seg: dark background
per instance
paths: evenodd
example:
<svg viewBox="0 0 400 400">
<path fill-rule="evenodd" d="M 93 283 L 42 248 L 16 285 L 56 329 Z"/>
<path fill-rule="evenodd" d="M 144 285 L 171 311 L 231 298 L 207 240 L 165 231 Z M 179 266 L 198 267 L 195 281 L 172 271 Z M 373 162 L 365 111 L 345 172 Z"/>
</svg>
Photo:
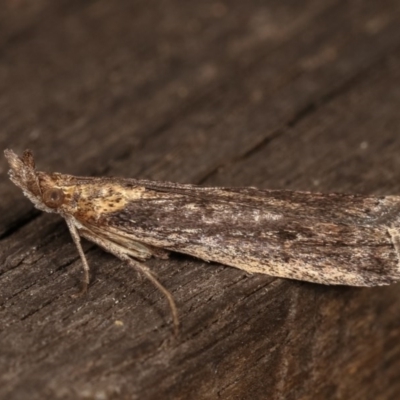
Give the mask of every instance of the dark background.
<svg viewBox="0 0 400 400">
<path fill-rule="evenodd" d="M 397 0 L 207 1 L 160 0 L 108 1 L 1 0 L 0 19 L 0 149 L 10 148 L 19 153 L 28 147 L 35 152 L 38 169 L 83 175 L 110 175 L 215 185 L 400 195 L 400 4 Z M 161 293 L 118 260 L 85 241 L 84 247 L 94 278 L 88 296 L 75 300 L 69 296 L 77 290 L 81 278 L 80 259 L 62 219 L 37 212 L 7 178 L 5 158 L 0 159 L 0 398 L 11 399 L 400 399 L 400 285 L 369 289 L 330 287 L 246 274 L 238 270 L 176 254 L 166 261 L 153 260 L 148 263 L 176 299 L 182 324 L 180 339 L 173 340 L 169 310 Z"/>
</svg>

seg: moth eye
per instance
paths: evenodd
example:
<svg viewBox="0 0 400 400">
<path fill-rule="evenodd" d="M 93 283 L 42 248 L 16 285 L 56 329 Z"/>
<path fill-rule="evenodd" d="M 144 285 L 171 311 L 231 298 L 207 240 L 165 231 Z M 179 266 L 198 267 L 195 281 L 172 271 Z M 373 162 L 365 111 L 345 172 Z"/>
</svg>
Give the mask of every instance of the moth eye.
<svg viewBox="0 0 400 400">
<path fill-rule="evenodd" d="M 51 208 L 57 208 L 62 205 L 63 202 L 65 197 L 64 193 L 61 189 L 55 188 L 54 188 L 46 190 L 43 194 L 43 201 L 45 205 Z"/>
</svg>

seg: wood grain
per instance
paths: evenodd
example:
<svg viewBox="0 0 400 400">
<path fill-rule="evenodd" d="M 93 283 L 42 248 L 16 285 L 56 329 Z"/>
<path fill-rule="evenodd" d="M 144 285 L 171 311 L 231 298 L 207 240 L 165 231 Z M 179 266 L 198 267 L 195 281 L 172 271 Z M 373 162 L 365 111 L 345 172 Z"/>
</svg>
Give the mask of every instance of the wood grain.
<svg viewBox="0 0 400 400">
<path fill-rule="evenodd" d="M 345 0 L 281 2 L 239 1 L 222 2 L 146 1 L 41 1 L 5 0 L 0 26 L 0 149 L 10 148 L 19 153 L 26 148 L 34 150 L 39 169 L 82 175 L 116 175 L 212 185 L 385 194 L 400 194 L 400 5 L 396 0 L 354 2 Z M 76 300 L 69 297 L 79 286 L 80 261 L 66 228 L 59 217 L 39 214 L 6 177 L 6 159 L 0 159 L 0 205 L 0 398 L 9 399 L 348 399 L 396 399 L 400 397 L 400 285 L 369 289 L 332 287 L 275 279 L 177 255 L 168 260 L 154 260 L 149 263 L 162 283 L 174 293 L 182 323 L 182 336 L 175 342 L 171 336 L 168 310 L 161 295 L 148 283 L 111 256 L 85 241 L 84 248 L 95 277 L 87 297 Z"/>
</svg>

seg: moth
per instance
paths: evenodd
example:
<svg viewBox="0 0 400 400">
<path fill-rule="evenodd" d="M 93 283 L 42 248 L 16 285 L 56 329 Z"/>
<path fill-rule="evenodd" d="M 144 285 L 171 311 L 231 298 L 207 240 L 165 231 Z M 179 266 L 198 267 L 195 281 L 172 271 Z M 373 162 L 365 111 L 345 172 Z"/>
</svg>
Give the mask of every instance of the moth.
<svg viewBox="0 0 400 400">
<path fill-rule="evenodd" d="M 4 150 L 10 167 L 9 176 L 39 210 L 60 214 L 65 219 L 82 261 L 84 275 L 82 292 L 86 291 L 89 284 L 89 266 L 80 243 L 82 237 L 98 245 L 142 273 L 165 295 L 171 309 L 175 330 L 178 330 L 178 313 L 173 297 L 143 262 L 152 257 L 166 259 L 170 251 L 178 252 L 241 269 L 249 273 L 260 273 L 282 278 L 287 278 L 329 285 L 371 286 L 388 285 L 400 279 L 400 196 L 369 196 L 349 194 L 327 194 L 281 190 L 262 190 L 250 187 L 245 188 L 203 187 L 187 184 L 107 177 L 77 177 L 65 174 L 36 171 L 32 151 L 26 150 L 20 158 L 11 150 Z"/>
</svg>

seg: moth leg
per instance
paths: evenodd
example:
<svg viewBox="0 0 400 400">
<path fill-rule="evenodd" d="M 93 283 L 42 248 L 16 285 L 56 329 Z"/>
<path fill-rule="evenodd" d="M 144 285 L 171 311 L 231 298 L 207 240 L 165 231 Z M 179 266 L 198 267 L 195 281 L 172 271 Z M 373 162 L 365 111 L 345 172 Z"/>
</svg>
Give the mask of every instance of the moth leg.
<svg viewBox="0 0 400 400">
<path fill-rule="evenodd" d="M 177 336 L 179 332 L 179 320 L 177 308 L 173 296 L 157 279 L 150 269 L 142 262 L 132 259 L 125 248 L 109 240 L 104 239 L 96 234 L 86 229 L 83 229 L 79 231 L 83 237 L 96 244 L 119 259 L 135 269 L 145 276 L 167 299 L 172 315 L 175 335 Z M 74 226 L 74 231 L 78 236 L 78 243 L 80 242 L 79 233 Z"/>
<path fill-rule="evenodd" d="M 174 327 L 174 332 L 176 336 L 179 334 L 179 320 L 177 308 L 173 297 L 171 293 L 160 283 L 146 264 L 137 261 L 133 259 L 127 255 L 122 253 L 118 255 L 114 253 L 115 255 L 123 261 L 125 261 L 132 267 L 136 270 L 145 275 L 148 280 L 165 296 L 169 304 L 170 309 L 172 314 Z"/>
<path fill-rule="evenodd" d="M 79 297 L 87 293 L 88 287 L 90 281 L 90 277 L 89 273 L 90 269 L 85 255 L 82 248 L 81 243 L 80 236 L 75 225 L 74 224 L 72 219 L 66 218 L 67 225 L 69 229 L 72 238 L 76 246 L 81 259 L 84 273 L 81 290 L 79 292 L 72 295 L 73 298 Z"/>
</svg>

